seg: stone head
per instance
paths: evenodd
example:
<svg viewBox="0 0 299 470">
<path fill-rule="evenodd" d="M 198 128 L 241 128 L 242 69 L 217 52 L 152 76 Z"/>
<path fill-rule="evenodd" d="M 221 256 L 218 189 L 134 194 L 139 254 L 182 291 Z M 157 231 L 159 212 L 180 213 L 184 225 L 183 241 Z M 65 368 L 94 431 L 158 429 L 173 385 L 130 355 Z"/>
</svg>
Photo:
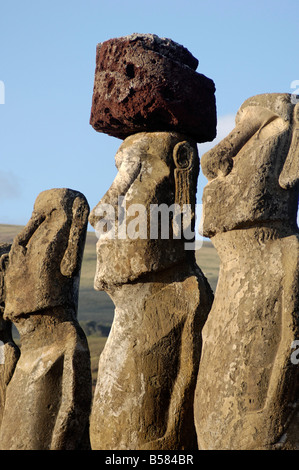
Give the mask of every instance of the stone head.
<svg viewBox="0 0 299 470">
<path fill-rule="evenodd" d="M 115 158 L 118 173 L 110 188 L 98 204 L 92 211 L 89 219 L 99 239 L 97 243 L 97 269 L 95 279 L 95 289 L 101 290 L 136 279 L 146 273 L 159 271 L 186 259 L 191 253 L 185 250 L 185 232 L 181 228 L 182 216 L 177 218 L 172 209 L 188 205 L 192 212 L 190 222 L 193 227 L 196 187 L 199 163 L 196 143 L 182 135 L 174 132 L 142 132 L 126 138 L 120 147 Z"/>
<path fill-rule="evenodd" d="M 88 221 L 89 207 L 85 198 L 81 193 L 68 189 L 52 189 L 40 193 L 35 202 L 31 218 L 26 226 L 15 238 L 12 244 L 6 276 L 6 295 L 5 316 L 13 318 L 21 314 L 32 313 L 46 308 L 58 306 L 75 306 L 77 301 L 79 277 Z"/>
<path fill-rule="evenodd" d="M 202 171 L 209 181 L 204 190 L 203 197 L 203 232 L 204 236 L 212 237 L 218 233 L 240 228 L 259 226 L 268 223 L 287 225 L 293 230 L 297 230 L 296 218 L 298 198 L 299 164 L 299 104 L 292 104 L 292 96 L 288 94 L 264 94 L 255 96 L 245 101 L 237 113 L 235 127 L 230 134 L 211 150 L 204 155 L 201 160 Z"/>
</svg>

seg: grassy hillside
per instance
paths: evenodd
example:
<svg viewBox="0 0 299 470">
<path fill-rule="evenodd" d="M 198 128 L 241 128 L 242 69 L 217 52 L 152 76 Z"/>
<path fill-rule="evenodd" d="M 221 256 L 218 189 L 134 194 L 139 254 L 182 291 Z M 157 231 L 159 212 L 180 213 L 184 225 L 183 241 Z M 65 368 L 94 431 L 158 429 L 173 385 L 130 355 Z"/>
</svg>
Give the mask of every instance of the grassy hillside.
<svg viewBox="0 0 299 470">
<path fill-rule="evenodd" d="M 87 336 L 91 354 L 91 361 L 94 383 L 96 379 L 98 360 L 100 354 L 105 344 L 106 338 L 113 320 L 114 308 L 112 301 L 106 293 L 95 291 L 93 287 L 93 283 L 96 266 L 96 235 L 92 232 L 88 232 L 87 236 L 82 265 L 79 296 L 79 306 L 78 319 Z M 208 279 L 211 286 L 214 291 L 216 287 L 219 267 L 219 259 L 216 250 L 210 242 L 204 242 L 202 247 L 197 251 L 196 256 L 197 262 L 200 267 Z M 11 243 L 16 234 L 22 229 L 22 226 L 6 225 L 0 225 L 0 243 L 6 242 Z"/>
</svg>

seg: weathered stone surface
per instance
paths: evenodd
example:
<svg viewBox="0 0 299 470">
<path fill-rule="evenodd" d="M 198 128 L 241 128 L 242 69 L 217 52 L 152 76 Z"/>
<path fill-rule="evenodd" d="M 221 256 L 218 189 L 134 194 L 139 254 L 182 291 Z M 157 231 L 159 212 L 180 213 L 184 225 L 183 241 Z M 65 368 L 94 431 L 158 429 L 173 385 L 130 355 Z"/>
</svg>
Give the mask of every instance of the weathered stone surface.
<svg viewBox="0 0 299 470">
<path fill-rule="evenodd" d="M 115 316 L 110 334 L 99 362 L 98 377 L 92 409 L 90 427 L 92 449 L 155 449 L 168 450 L 197 448 L 193 411 L 193 399 L 201 348 L 201 330 L 211 306 L 213 295 L 206 279 L 195 263 L 194 251 L 185 249 L 186 237 L 172 238 L 177 232 L 171 212 L 167 212 L 167 225 L 170 219 L 168 237 L 163 239 L 161 230 L 155 240 L 150 236 L 154 221 L 150 217 L 152 204 L 164 205 L 167 210 L 175 203 L 181 208 L 185 203 L 191 206 L 190 224 L 193 229 L 198 162 L 196 143 L 188 140 L 181 134 L 162 132 L 158 133 L 142 133 L 126 138 L 116 155 L 118 173 L 109 190 L 91 213 L 90 221 L 99 237 L 97 244 L 97 269 L 95 277 L 95 289 L 107 291 L 115 305 Z M 112 231 L 104 232 L 103 225 L 112 226 L 114 221 L 111 213 L 104 215 L 101 208 L 111 206 L 116 215 L 115 220 L 117 226 L 121 219 L 126 221 L 115 230 L 115 237 L 111 238 Z M 122 219 L 119 202 L 120 195 L 127 219 Z M 160 230 L 164 227 L 161 219 Z"/>
<path fill-rule="evenodd" d="M 0 432 L 0 450 L 66 450 L 90 448 L 88 430 L 91 399 L 91 379 L 89 351 L 85 336 L 76 319 L 78 294 L 79 276 L 88 220 L 89 208 L 84 195 L 68 189 L 55 189 L 42 192 L 36 200 L 32 216 L 27 225 L 14 240 L 11 248 L 5 277 L 6 299 L 4 319 L 13 321 L 20 333 L 21 355 L 6 391 L 6 400 Z"/>
<path fill-rule="evenodd" d="M 123 139 L 132 134 L 144 131 L 174 131 L 184 133 L 199 142 L 213 140 L 216 134 L 216 120 L 215 89 L 213 81 L 195 71 L 198 62 L 187 49 L 171 40 L 152 35 L 132 34 L 134 35 L 111 39 L 98 45 L 97 49 L 95 77 L 90 122 L 95 130 Z"/>
<path fill-rule="evenodd" d="M 5 403 L 6 389 L 12 377 L 15 367 L 20 355 L 20 352 L 18 347 L 13 340 L 12 335 L 12 326 L 11 322 L 3 319 L 4 308 L 5 304 L 5 281 L 4 283 L 6 265 L 6 261 L 11 245 L 3 243 L 0 246 L 0 427 L 1 425 L 3 412 Z"/>
<path fill-rule="evenodd" d="M 236 126 L 232 133 L 217 146 L 202 157 L 202 168 L 209 180 L 203 195 L 203 234 L 210 237 L 218 252 L 221 261 L 219 278 L 213 306 L 203 330 L 203 351 L 200 364 L 195 399 L 195 421 L 200 449 L 299 449 L 299 416 L 298 412 L 299 390 L 299 366 L 292 360 L 293 342 L 299 339 L 299 324 L 298 319 L 299 297 L 298 279 L 299 271 L 299 236 L 296 221 L 298 194 L 298 106 L 292 105 L 290 94 L 266 94 L 250 98 L 241 106 L 236 119 Z"/>
</svg>

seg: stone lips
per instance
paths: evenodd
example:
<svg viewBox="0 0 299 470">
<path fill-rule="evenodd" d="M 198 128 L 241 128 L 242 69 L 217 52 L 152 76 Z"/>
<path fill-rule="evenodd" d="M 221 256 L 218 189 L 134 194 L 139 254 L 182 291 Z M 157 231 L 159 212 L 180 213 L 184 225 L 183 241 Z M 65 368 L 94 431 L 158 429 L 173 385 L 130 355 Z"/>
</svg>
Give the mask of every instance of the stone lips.
<svg viewBox="0 0 299 470">
<path fill-rule="evenodd" d="M 104 42 L 97 47 L 95 76 L 90 123 L 95 130 L 122 139 L 137 132 L 174 131 L 186 134 L 198 142 L 212 141 L 216 135 L 216 117 L 215 86 L 212 80 L 194 71 L 198 62 L 186 48 L 168 39 L 161 39 L 154 35 L 134 35 L 112 39 Z"/>
</svg>

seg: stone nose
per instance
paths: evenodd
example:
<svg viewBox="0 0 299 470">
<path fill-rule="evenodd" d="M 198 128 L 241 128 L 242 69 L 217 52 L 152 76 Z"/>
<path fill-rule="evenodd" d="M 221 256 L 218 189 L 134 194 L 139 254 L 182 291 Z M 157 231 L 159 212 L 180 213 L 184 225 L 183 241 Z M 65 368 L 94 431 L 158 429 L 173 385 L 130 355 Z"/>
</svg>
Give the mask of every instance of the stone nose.
<svg viewBox="0 0 299 470">
<path fill-rule="evenodd" d="M 212 149 L 204 154 L 201 159 L 201 165 L 203 173 L 209 181 L 219 176 L 227 176 L 231 171 L 233 167 L 233 159 L 245 144 L 255 133 L 259 129 L 260 125 L 256 123 L 255 124 L 245 126 L 244 123 L 239 123 L 228 136 Z"/>
<path fill-rule="evenodd" d="M 273 113 L 263 109 L 260 110 L 256 108 L 248 109 L 243 112 L 243 115 L 229 135 L 213 148 L 204 154 L 201 159 L 201 166 L 203 173 L 209 181 L 219 176 L 227 176 L 231 171 L 233 167 L 233 159 L 254 134 L 260 130 L 278 116 Z"/>
<path fill-rule="evenodd" d="M 109 205 L 114 209 L 118 204 L 118 199 L 120 196 L 124 196 L 137 177 L 141 169 L 141 163 L 139 158 L 135 160 L 129 158 L 129 159 L 124 158 L 122 162 L 119 167 L 119 170 L 112 184 L 108 190 L 103 197 L 90 213 L 89 220 L 90 224 L 95 228 L 97 223 L 101 218 L 102 213 L 101 208 L 102 205 Z"/>
</svg>

